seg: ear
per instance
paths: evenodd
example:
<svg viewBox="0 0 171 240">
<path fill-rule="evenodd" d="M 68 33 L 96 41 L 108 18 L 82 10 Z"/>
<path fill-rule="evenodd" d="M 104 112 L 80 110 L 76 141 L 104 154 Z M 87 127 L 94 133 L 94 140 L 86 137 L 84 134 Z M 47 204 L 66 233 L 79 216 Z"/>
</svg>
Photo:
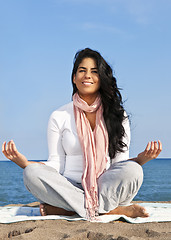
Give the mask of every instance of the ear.
<svg viewBox="0 0 171 240">
<path fill-rule="evenodd" d="M 76 84 L 75 77 L 76 79 L 76 75 L 74 73 L 73 78 L 73 83 Z"/>
</svg>

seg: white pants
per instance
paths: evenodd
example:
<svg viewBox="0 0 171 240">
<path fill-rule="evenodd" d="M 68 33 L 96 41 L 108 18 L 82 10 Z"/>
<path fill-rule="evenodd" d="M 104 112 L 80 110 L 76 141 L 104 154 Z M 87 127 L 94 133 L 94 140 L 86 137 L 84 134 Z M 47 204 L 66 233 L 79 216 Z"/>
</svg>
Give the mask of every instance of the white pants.
<svg viewBox="0 0 171 240">
<path fill-rule="evenodd" d="M 71 211 L 75 212 L 79 215 L 85 218 L 86 216 L 86 210 L 84 204 L 84 191 L 81 184 L 74 182 L 71 180 L 66 178 L 57 172 L 54 168 L 38 163 L 34 163 L 27 166 L 24 170 L 23 175 L 24 179 L 24 183 L 26 187 L 39 201 L 61 208 Z M 129 205 L 132 200 L 138 192 L 142 184 L 143 180 L 143 171 L 141 166 L 137 163 L 129 160 L 115 163 L 105 172 L 99 177 L 98 182 L 99 213 L 106 213 L 114 209 L 119 206 L 124 206 Z"/>
</svg>

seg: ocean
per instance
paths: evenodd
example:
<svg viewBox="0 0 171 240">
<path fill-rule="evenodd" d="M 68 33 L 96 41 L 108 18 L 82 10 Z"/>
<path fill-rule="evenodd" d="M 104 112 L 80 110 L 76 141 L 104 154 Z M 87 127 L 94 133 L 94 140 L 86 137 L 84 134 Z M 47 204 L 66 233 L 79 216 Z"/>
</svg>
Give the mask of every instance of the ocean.
<svg viewBox="0 0 171 240">
<path fill-rule="evenodd" d="M 144 173 L 144 181 L 137 195 L 133 200 L 139 201 L 137 200 L 146 201 L 171 201 L 171 159 L 155 159 L 143 165 Z M 23 170 L 11 161 L 0 161 L 0 207 L 9 204 L 26 204 L 32 202 L 37 201 L 26 189 L 23 183 Z"/>
</svg>

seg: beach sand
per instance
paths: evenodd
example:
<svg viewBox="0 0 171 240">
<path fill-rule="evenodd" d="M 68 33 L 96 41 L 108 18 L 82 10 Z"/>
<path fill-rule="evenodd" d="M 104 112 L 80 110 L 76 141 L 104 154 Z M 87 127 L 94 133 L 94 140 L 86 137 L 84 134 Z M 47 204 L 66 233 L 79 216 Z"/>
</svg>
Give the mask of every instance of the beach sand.
<svg viewBox="0 0 171 240">
<path fill-rule="evenodd" d="M 171 240 L 171 222 L 159 223 L 130 224 L 130 223 L 119 221 L 115 221 L 108 223 L 91 223 L 87 221 L 75 221 L 71 222 L 66 220 L 37 220 L 35 221 L 27 221 L 15 223 L 7 224 L 0 224 L 0 240 L 10 239 L 14 239 L 16 240 L 20 239 L 37 240 L 66 240 L 102 240 L 141 240 L 145 239 L 154 240 Z M 14 205 L 17 206 L 38 206 L 37 202 L 26 205 Z"/>
</svg>

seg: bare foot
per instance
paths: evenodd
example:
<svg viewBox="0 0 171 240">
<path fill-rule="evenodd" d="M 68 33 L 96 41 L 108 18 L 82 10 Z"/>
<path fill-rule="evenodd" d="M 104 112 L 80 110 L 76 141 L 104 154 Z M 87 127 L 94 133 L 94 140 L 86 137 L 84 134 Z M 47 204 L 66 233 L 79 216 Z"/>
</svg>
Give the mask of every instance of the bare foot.
<svg viewBox="0 0 171 240">
<path fill-rule="evenodd" d="M 107 215 L 110 214 L 125 215 L 129 217 L 135 218 L 138 217 L 149 217 L 149 214 L 147 213 L 145 208 L 137 204 L 132 204 L 134 205 L 126 206 L 120 206 L 116 208 L 108 213 L 106 213 Z"/>
<path fill-rule="evenodd" d="M 39 207 L 40 207 L 40 212 L 41 216 L 54 215 L 58 215 L 71 216 L 75 214 L 75 212 L 65 210 L 65 209 L 60 208 L 53 206 L 50 205 L 45 203 L 41 203 Z"/>
<path fill-rule="evenodd" d="M 46 213 L 45 204 L 40 204 L 39 208 L 41 216 L 46 216 L 47 214 Z"/>
</svg>

